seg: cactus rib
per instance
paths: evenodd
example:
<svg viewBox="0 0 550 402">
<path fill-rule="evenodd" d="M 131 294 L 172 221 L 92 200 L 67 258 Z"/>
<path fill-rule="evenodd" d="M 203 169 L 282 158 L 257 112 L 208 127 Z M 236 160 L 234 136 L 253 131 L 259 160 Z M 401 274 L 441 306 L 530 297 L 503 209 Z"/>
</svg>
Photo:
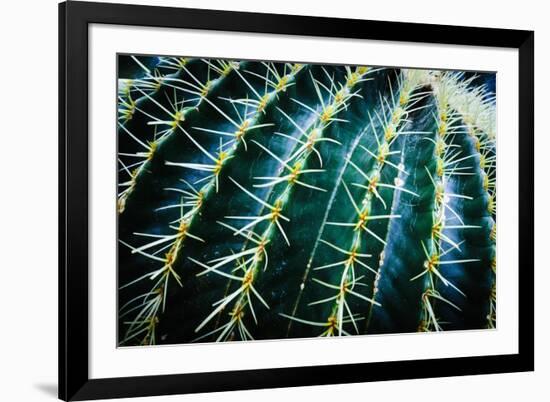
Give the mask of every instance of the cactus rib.
<svg viewBox="0 0 550 402">
<path fill-rule="evenodd" d="M 452 88 L 449 103 L 461 116 L 467 132 L 474 141 L 479 167 L 482 171 L 482 184 L 488 200 L 488 207 L 490 215 L 490 223 L 489 240 L 492 245 L 491 266 L 492 275 L 489 302 L 489 312 L 487 316 L 487 328 L 496 328 L 496 196 L 496 155 L 495 128 L 496 122 L 494 96 L 485 94 L 483 86 L 473 90 L 469 88 L 476 76 L 461 80 L 462 74 L 446 74 L 444 84 Z"/>
<path fill-rule="evenodd" d="M 291 197 L 291 193 L 295 185 L 302 186 L 320 191 L 326 190 L 306 183 L 301 178 L 304 174 L 321 173 L 323 169 L 305 169 L 309 156 L 315 154 L 319 159 L 319 165 L 322 166 L 322 159 L 314 145 L 323 141 L 333 142 L 339 144 L 336 140 L 323 136 L 323 130 L 335 121 L 341 121 L 337 116 L 340 111 L 347 107 L 347 101 L 356 95 L 352 92 L 355 85 L 363 79 L 369 70 L 359 68 L 354 72 L 349 71 L 346 84 L 336 84 L 333 78 L 329 76 L 330 87 L 325 86 L 310 73 L 310 77 L 315 88 L 321 107 L 320 112 L 294 99 L 292 99 L 317 117 L 308 129 L 303 129 L 287 114 L 283 110 L 279 110 L 298 130 L 301 135 L 290 155 L 285 161 L 258 142 L 254 143 L 278 161 L 286 174 L 275 177 L 256 177 L 257 180 L 268 181 L 254 186 L 256 187 L 271 187 L 273 193 L 276 185 L 286 183 L 284 189 L 277 195 L 272 205 L 256 197 L 238 183 L 233 181 L 240 189 L 248 194 L 264 208 L 270 210 L 267 214 L 254 217 L 229 216 L 228 219 L 252 220 L 238 230 L 233 231 L 235 235 L 241 234 L 245 231 L 249 231 L 259 238 L 257 246 L 242 252 L 253 256 L 243 261 L 239 261 L 237 267 L 243 271 L 244 277 L 237 279 L 243 281 L 243 286 L 235 292 L 225 297 L 222 302 L 196 329 L 197 332 L 205 325 L 229 302 L 240 294 L 230 314 L 231 318 L 228 323 L 219 328 L 225 328 L 217 340 L 222 340 L 235 324 L 242 325 L 244 313 L 248 307 L 257 325 L 257 321 L 250 295 L 251 290 L 267 309 L 270 309 L 253 285 L 255 279 L 260 273 L 259 267 L 263 266 L 263 270 L 267 269 L 268 255 L 266 248 L 272 239 L 276 230 L 281 234 L 285 242 L 289 245 L 289 241 L 280 220 L 289 221 L 282 213 Z M 235 260 L 235 256 L 231 255 L 224 259 L 220 259 L 211 269 L 215 269 Z M 269 224 L 260 235 L 253 230 L 257 224 L 267 220 Z M 322 93 L 322 88 L 330 95 L 326 104 Z M 249 239 L 254 235 L 248 235 Z"/>
</svg>

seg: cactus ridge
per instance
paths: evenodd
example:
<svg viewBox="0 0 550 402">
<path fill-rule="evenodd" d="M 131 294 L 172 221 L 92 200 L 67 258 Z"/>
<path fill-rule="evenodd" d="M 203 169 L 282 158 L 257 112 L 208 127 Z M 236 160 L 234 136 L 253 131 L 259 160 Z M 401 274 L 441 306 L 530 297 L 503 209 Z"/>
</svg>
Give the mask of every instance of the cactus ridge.
<svg viewBox="0 0 550 402">
<path fill-rule="evenodd" d="M 494 95 L 479 81 L 489 76 L 422 70 L 164 57 L 120 56 L 118 88 L 119 182 L 122 189 L 118 196 L 119 226 L 119 345 L 264 339 L 496 327 L 496 160 Z"/>
<path fill-rule="evenodd" d="M 283 159 L 258 142 L 253 140 L 255 144 L 272 157 L 281 165 L 279 176 L 263 176 L 253 177 L 261 183 L 252 185 L 257 188 L 270 187 L 271 191 L 263 201 L 231 178 L 236 186 L 261 205 L 259 216 L 226 216 L 227 219 L 252 221 L 237 229 L 225 224 L 235 235 L 242 235 L 246 237 L 247 243 L 252 242 L 249 249 L 246 244 L 243 251 L 210 261 L 216 265 L 210 266 L 192 260 L 205 268 L 205 272 L 214 272 L 242 284 L 237 290 L 221 299 L 217 306 L 195 330 L 197 332 L 217 314 L 235 299 L 228 322 L 205 335 L 220 332 L 217 340 L 225 340 L 236 325 L 242 340 L 253 339 L 242 319 L 248 310 L 256 323 L 258 323 L 252 301 L 252 295 L 269 310 L 269 305 L 255 288 L 254 282 L 263 270 L 267 270 L 269 265 L 268 249 L 276 231 L 281 235 L 286 243 L 291 245 L 281 222 L 291 220 L 283 214 L 286 205 L 292 201 L 292 193 L 295 186 L 301 186 L 318 191 L 327 191 L 322 188 L 306 183 L 302 177 L 316 173 L 323 173 L 324 169 L 305 169 L 312 154 L 318 158 L 319 167 L 323 167 L 323 160 L 315 145 L 324 141 L 331 142 L 337 145 L 342 145 L 337 141 L 323 135 L 325 129 L 334 121 L 342 121 L 338 116 L 339 112 L 347 107 L 347 101 L 358 94 L 352 92 L 355 85 L 363 79 L 367 72 L 350 71 L 345 84 L 339 84 L 324 70 L 330 81 L 329 88 L 309 74 L 321 107 L 318 111 L 294 98 L 290 99 L 316 116 L 314 120 L 305 130 L 281 109 L 278 109 L 301 134 L 297 138 L 280 133 L 274 133 L 292 139 L 295 144 L 289 156 Z M 237 260 L 236 267 L 233 271 L 242 272 L 242 276 L 228 275 L 218 269 L 227 264 L 233 264 Z M 257 225 L 266 221 L 269 223 L 258 234 L 255 230 Z M 279 184 L 284 184 L 283 188 L 277 192 Z M 328 99 L 322 94 L 323 90 L 328 94 Z M 265 200 L 274 200 L 271 204 Z"/>
<path fill-rule="evenodd" d="M 487 200 L 487 210 L 489 214 L 486 218 L 486 239 L 488 235 L 488 256 L 491 268 L 491 293 L 489 303 L 489 311 L 487 317 L 487 328 L 496 328 L 496 132 L 494 112 L 494 95 L 487 92 L 483 86 L 471 88 L 474 77 L 465 79 L 460 75 L 455 74 L 454 76 L 445 76 L 444 85 L 448 86 L 450 91 L 449 103 L 461 117 L 469 139 L 471 151 L 475 157 L 478 165 L 477 174 L 481 179 L 482 190 L 478 188 L 478 193 Z"/>
<path fill-rule="evenodd" d="M 356 273 L 356 268 L 365 269 L 378 276 L 378 271 L 361 260 L 365 257 L 372 257 L 372 254 L 360 253 L 365 236 L 370 236 L 385 245 L 386 241 L 369 228 L 369 222 L 376 220 L 388 220 L 400 217 L 387 212 L 373 215 L 374 203 L 379 202 L 385 211 L 388 206 L 378 189 L 384 188 L 405 191 L 415 195 L 412 191 L 402 188 L 398 179 L 395 183 L 381 182 L 382 170 L 387 166 L 394 170 L 393 179 L 397 179 L 396 173 L 406 173 L 401 166 L 389 160 L 402 151 L 393 151 L 391 146 L 397 144 L 399 135 L 422 134 L 418 132 L 405 131 L 404 126 L 408 115 L 416 111 L 415 104 L 420 101 L 425 94 L 419 94 L 414 97 L 410 96 L 420 85 L 414 74 L 410 74 L 398 83 L 399 92 L 395 98 L 390 83 L 391 103 L 379 95 L 382 118 L 377 112 L 376 117 L 382 129 L 379 135 L 374 127 L 373 118 L 369 114 L 369 124 L 376 141 L 376 148 L 374 152 L 362 145 L 358 147 L 371 156 L 374 164 L 367 173 L 349 158 L 345 168 L 351 167 L 359 173 L 363 182 L 350 184 L 363 190 L 362 200 L 357 204 L 344 180 L 340 181 L 356 214 L 355 220 L 350 222 L 341 222 L 327 221 L 326 225 L 346 228 L 353 232 L 347 248 L 342 248 L 321 238 L 317 239 L 323 244 L 339 252 L 339 261 L 313 267 L 313 271 L 342 267 L 338 283 L 328 283 L 313 277 L 315 283 L 332 290 L 337 290 L 336 294 L 324 299 L 309 302 L 309 306 L 325 303 L 332 303 L 329 314 L 324 322 L 311 322 L 291 316 L 286 316 L 292 320 L 311 325 L 322 325 L 326 328 L 320 336 L 328 336 L 348 334 L 343 328 L 343 324 L 352 323 L 356 333 L 360 333 L 357 322 L 365 318 L 353 313 L 346 299 L 350 295 L 364 300 L 371 304 L 381 306 L 375 299 L 375 287 L 370 298 L 354 290 L 354 287 L 368 286 L 360 281 L 365 277 Z M 310 262 L 314 260 L 315 255 L 311 255 Z"/>
</svg>

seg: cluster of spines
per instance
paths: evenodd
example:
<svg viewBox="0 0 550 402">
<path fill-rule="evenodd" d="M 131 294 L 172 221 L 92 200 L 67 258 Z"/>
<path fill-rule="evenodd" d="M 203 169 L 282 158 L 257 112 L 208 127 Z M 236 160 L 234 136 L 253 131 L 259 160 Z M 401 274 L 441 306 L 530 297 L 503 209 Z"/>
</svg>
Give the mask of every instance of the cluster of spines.
<svg viewBox="0 0 550 402">
<path fill-rule="evenodd" d="M 193 260 L 205 269 L 201 274 L 212 272 L 242 284 L 237 289 L 214 304 L 215 309 L 206 317 L 196 329 L 197 333 L 215 316 L 232 303 L 229 314 L 230 318 L 226 323 L 203 335 L 199 339 L 218 333 L 217 340 L 223 342 L 237 327 L 241 340 L 252 339 L 252 335 L 243 322 L 246 312 L 250 312 L 254 322 L 258 323 L 252 301 L 251 293 L 269 310 L 268 305 L 255 288 L 254 283 L 260 273 L 268 268 L 268 256 L 267 247 L 273 240 L 275 232 L 280 233 L 286 243 L 290 244 L 281 221 L 290 221 L 283 213 L 290 201 L 293 189 L 297 185 L 319 191 L 327 191 L 307 183 L 301 178 L 308 174 L 322 173 L 323 158 L 314 145 L 326 141 L 339 145 L 337 140 L 324 136 L 324 132 L 333 121 L 345 121 L 336 116 L 347 107 L 349 100 L 358 95 L 353 89 L 361 82 L 367 80 L 366 76 L 369 72 L 368 67 L 358 67 L 352 70 L 348 67 L 345 83 L 339 83 L 323 69 L 330 83 L 328 87 L 310 73 L 310 77 L 318 98 L 320 111 L 292 97 L 291 99 L 316 117 L 313 122 L 306 128 L 301 127 L 285 112 L 278 107 L 279 112 L 299 131 L 298 138 L 279 132 L 273 133 L 296 143 L 291 154 L 285 158 L 277 155 L 258 142 L 252 141 L 280 164 L 280 176 L 253 177 L 260 182 L 253 187 L 271 187 L 269 194 L 264 201 L 232 179 L 237 187 L 248 195 L 262 207 L 258 216 L 229 216 L 225 218 L 250 221 L 238 229 L 220 222 L 235 234 L 245 237 L 247 243 L 253 243 L 252 247 L 244 245 L 242 251 L 209 261 L 209 265 Z M 316 155 L 320 169 L 306 169 L 310 156 Z M 225 273 L 222 269 L 226 265 L 235 266 L 232 272 L 242 272 L 242 276 Z M 257 226 L 262 222 L 267 222 L 267 226 Z M 271 204 L 266 201 L 270 198 L 275 198 Z M 282 190 L 278 190 L 282 184 Z"/>
<path fill-rule="evenodd" d="M 181 278 L 175 269 L 175 265 L 186 238 L 192 238 L 199 241 L 205 241 L 190 233 L 188 217 L 193 215 L 200 207 L 200 203 L 195 203 L 191 209 L 185 213 L 182 205 L 180 218 L 176 225 L 170 224 L 170 228 L 176 233 L 165 235 L 160 235 L 145 233 L 133 233 L 136 235 L 156 239 L 138 248 L 134 247 L 127 243 L 120 241 L 132 250 L 132 253 L 137 253 L 160 264 L 160 267 L 122 286 L 121 289 L 128 287 L 146 279 L 154 281 L 149 291 L 131 300 L 119 309 L 121 318 L 137 310 L 137 313 L 132 321 L 124 322 L 128 326 L 125 337 L 120 343 L 123 344 L 135 338 L 141 337 L 141 344 L 156 344 L 155 333 L 160 313 L 164 311 L 166 306 L 166 298 L 169 282 L 172 277 L 182 287 Z M 157 249 L 152 253 L 145 251 L 153 248 Z"/>
</svg>

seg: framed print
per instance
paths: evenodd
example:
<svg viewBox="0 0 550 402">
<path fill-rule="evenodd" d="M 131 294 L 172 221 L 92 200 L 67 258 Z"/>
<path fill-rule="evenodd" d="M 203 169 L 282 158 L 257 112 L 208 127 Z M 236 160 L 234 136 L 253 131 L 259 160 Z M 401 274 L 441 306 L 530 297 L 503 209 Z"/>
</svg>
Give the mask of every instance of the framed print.
<svg viewBox="0 0 550 402">
<path fill-rule="evenodd" d="M 533 370 L 533 93 L 534 32 L 524 31 L 68 1 L 59 5 L 60 59 L 60 107 L 59 398 L 77 400 L 521 371 Z"/>
</svg>

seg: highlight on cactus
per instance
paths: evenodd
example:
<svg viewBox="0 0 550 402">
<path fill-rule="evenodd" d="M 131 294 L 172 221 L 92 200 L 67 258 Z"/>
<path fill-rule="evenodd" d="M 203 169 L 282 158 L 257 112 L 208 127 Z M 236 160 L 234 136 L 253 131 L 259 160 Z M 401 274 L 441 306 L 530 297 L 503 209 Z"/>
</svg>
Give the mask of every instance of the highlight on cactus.
<svg viewBox="0 0 550 402">
<path fill-rule="evenodd" d="M 496 328 L 496 116 L 495 73 L 427 70 L 392 67 L 349 66 L 136 55 L 118 55 L 118 193 L 115 201 L 118 214 L 118 345 L 123 346 L 445 331 Z"/>
</svg>

